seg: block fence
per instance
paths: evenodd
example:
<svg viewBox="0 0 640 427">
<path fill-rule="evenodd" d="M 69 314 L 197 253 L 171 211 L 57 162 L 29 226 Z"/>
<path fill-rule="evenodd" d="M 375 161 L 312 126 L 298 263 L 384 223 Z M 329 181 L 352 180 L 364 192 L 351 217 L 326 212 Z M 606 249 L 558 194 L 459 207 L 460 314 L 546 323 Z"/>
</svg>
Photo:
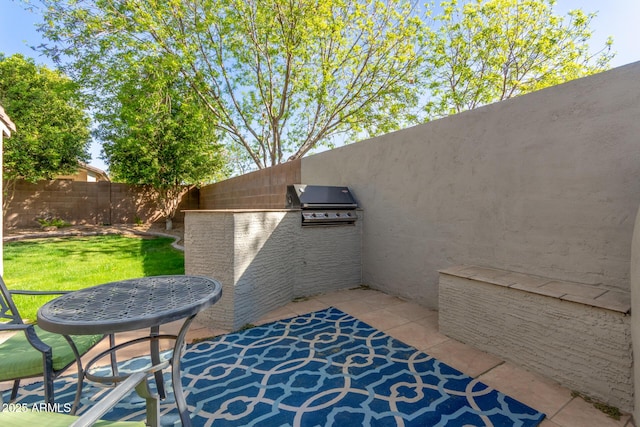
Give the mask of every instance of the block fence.
<svg viewBox="0 0 640 427">
<path fill-rule="evenodd" d="M 301 159 L 289 162 L 236 177 L 217 183 L 203 187 L 200 193 L 200 209 L 280 209 L 285 208 L 286 186 L 290 184 L 301 184 Z"/>
<path fill-rule="evenodd" d="M 138 219 L 144 222 L 154 222 L 163 220 L 155 203 L 149 199 L 149 187 L 107 182 L 82 182 L 54 180 L 52 181 L 42 181 L 35 184 L 23 181 L 17 183 L 14 197 L 4 218 L 4 228 L 8 229 L 38 227 L 37 219 L 49 215 L 57 217 L 73 224 L 104 224 L 133 223 Z M 199 190 L 194 189 L 184 196 L 173 222 L 181 223 L 185 219 L 182 210 L 199 208 Z"/>
</svg>

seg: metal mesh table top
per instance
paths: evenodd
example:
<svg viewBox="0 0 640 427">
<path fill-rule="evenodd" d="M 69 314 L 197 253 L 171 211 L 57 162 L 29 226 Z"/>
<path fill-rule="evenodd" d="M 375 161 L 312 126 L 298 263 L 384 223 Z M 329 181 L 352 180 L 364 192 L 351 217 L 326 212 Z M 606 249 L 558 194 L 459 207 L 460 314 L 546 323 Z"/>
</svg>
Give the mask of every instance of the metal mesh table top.
<svg viewBox="0 0 640 427">
<path fill-rule="evenodd" d="M 222 290 L 220 283 L 213 279 L 199 276 L 155 276 L 112 282 L 84 289 L 66 294 L 43 305 L 38 312 L 38 325 L 49 332 L 72 335 L 114 333 L 156 326 L 191 316 L 212 305 L 221 298 Z"/>
</svg>

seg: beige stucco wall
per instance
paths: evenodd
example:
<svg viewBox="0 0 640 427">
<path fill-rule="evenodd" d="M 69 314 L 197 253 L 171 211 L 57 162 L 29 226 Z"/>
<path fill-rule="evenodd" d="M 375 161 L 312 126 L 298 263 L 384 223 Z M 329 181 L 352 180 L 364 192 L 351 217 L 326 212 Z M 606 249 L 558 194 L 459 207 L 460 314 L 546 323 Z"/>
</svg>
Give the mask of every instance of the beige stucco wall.
<svg viewBox="0 0 640 427">
<path fill-rule="evenodd" d="M 375 288 L 406 297 L 429 307 L 437 307 L 438 269 L 458 264 L 471 264 L 487 266 L 628 291 L 630 250 L 635 215 L 640 199 L 640 62 L 562 85 L 302 159 L 301 182 L 305 184 L 347 185 L 352 188 L 366 215 L 363 233 L 363 282 Z"/>
<path fill-rule="evenodd" d="M 486 278 L 482 271 L 476 275 L 473 267 L 457 272 L 455 267 L 440 272 L 439 291 L 439 332 L 512 363 L 556 381 L 564 386 L 627 412 L 632 412 L 634 391 L 629 306 L 626 293 L 607 291 L 607 295 L 599 295 L 602 289 L 572 282 L 550 281 L 541 277 L 495 271 Z"/>
<path fill-rule="evenodd" d="M 304 297 L 336 290 L 356 287 L 361 284 L 361 265 L 360 250 L 363 219 L 361 215 L 355 225 L 337 226 L 302 227 L 300 211 L 290 210 L 200 210 L 185 212 L 185 274 L 202 275 L 215 278 L 221 282 L 223 289 L 222 299 L 212 307 L 199 315 L 199 319 L 202 323 L 235 330 L 246 324 L 254 322 L 272 310 L 287 304 L 296 297 Z"/>
</svg>

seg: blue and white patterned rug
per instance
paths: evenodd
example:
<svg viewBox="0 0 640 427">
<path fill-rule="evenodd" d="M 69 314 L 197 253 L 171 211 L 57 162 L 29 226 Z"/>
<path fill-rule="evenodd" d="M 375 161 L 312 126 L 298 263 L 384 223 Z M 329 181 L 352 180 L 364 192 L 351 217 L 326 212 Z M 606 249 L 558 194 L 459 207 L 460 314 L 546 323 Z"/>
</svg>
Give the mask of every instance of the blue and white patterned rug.
<svg viewBox="0 0 640 427">
<path fill-rule="evenodd" d="M 475 426 L 536 426 L 545 418 L 543 414 L 489 387 L 484 384 L 334 308 L 226 335 L 189 346 L 182 359 L 183 383 L 194 426 Z M 134 395 L 114 408 L 104 419 L 144 419 L 144 401 Z M 56 380 L 56 400 L 61 403 L 72 401 L 75 385 L 73 377 L 69 376 Z M 179 425 L 171 394 L 161 405 L 162 425 Z M 19 403 L 43 401 L 41 384 L 25 387 L 19 398 Z M 83 406 L 98 398 L 106 391 L 87 384 L 83 393 Z M 124 365 L 140 363 L 134 360 Z"/>
</svg>

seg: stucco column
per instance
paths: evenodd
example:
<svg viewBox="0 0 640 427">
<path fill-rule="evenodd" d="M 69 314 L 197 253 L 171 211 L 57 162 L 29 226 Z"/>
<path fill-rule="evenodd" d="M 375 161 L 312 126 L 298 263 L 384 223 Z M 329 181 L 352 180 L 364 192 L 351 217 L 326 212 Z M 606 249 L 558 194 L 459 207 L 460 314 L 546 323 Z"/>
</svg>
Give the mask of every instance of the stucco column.
<svg viewBox="0 0 640 427">
<path fill-rule="evenodd" d="M 636 217 L 632 242 L 630 270 L 631 308 L 631 333 L 633 348 L 634 374 L 634 418 L 636 421 L 640 420 L 640 328 L 640 208 Z"/>
</svg>

